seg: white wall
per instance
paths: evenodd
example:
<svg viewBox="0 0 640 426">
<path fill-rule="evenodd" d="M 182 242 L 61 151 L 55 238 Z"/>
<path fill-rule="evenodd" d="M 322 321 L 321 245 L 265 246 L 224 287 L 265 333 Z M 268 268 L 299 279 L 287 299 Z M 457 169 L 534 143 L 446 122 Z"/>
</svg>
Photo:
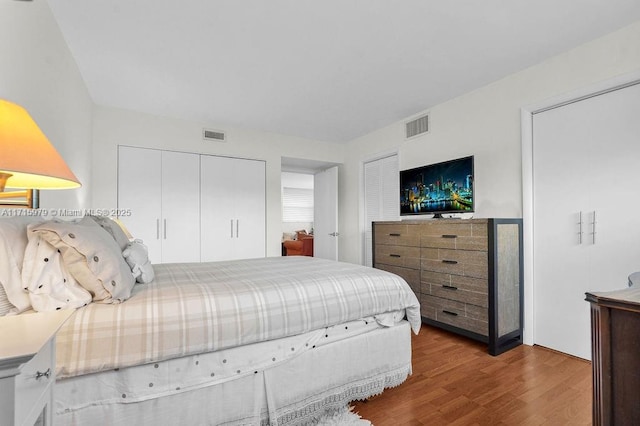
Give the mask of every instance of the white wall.
<svg viewBox="0 0 640 426">
<path fill-rule="evenodd" d="M 82 188 L 73 190 L 41 191 L 41 206 L 45 208 L 84 208 L 88 206 L 91 188 L 91 125 L 92 103 L 83 80 L 49 8 L 44 0 L 30 2 L 0 1 L 0 98 L 14 102 L 26 108 L 44 133 L 55 147 L 81 182 Z"/>
<path fill-rule="evenodd" d="M 282 182 L 281 180 L 282 187 L 309 189 L 314 189 L 314 175 L 312 174 L 301 173 L 287 172 L 282 172 L 281 176 Z"/>
<path fill-rule="evenodd" d="M 542 63 L 447 102 L 430 108 L 431 132 L 408 141 L 404 139 L 404 119 L 349 143 L 345 163 L 340 169 L 340 231 L 342 236 L 340 242 L 341 260 L 360 263 L 362 258 L 362 241 L 359 210 L 361 167 L 362 160 L 378 152 L 399 149 L 400 170 L 468 155 L 475 155 L 475 217 L 522 217 L 521 108 L 613 77 L 640 69 L 640 21 L 606 36 L 549 59 Z"/>
<path fill-rule="evenodd" d="M 93 156 L 92 166 L 93 186 L 92 207 L 97 208 L 114 208 L 117 203 L 117 145 L 124 145 L 256 159 L 266 161 L 267 189 L 267 256 L 279 256 L 281 252 L 282 223 L 281 218 L 281 156 L 340 163 L 343 161 L 344 145 L 309 140 L 295 137 L 223 126 L 215 123 L 201 123 L 155 116 L 126 110 L 96 106 L 94 111 Z M 224 130 L 229 138 L 226 143 L 202 141 L 202 127 Z"/>
</svg>

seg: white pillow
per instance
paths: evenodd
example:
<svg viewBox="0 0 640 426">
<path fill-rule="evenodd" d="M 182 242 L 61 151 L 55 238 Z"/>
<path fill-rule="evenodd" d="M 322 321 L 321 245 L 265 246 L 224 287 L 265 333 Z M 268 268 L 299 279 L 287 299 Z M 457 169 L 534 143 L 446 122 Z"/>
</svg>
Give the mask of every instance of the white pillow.
<svg viewBox="0 0 640 426">
<path fill-rule="evenodd" d="M 24 254 L 27 243 L 27 225 L 41 221 L 40 217 L 28 216 L 15 216 L 7 218 L 0 218 L 0 284 L 4 291 L 4 297 L 0 292 L 0 316 L 9 312 L 14 313 L 19 313 L 31 308 L 31 303 L 28 294 L 23 288 L 21 276 Z"/>
<path fill-rule="evenodd" d="M 40 237 L 56 248 L 60 250 L 66 268 L 82 287 L 91 293 L 93 302 L 117 303 L 128 299 L 135 281 L 128 265 L 123 258 L 120 248 L 112 236 L 102 228 L 90 217 L 84 217 L 78 222 L 49 221 L 34 225 L 28 227 L 29 233 L 38 233 Z M 25 257 L 25 268 L 27 260 Z"/>
<path fill-rule="evenodd" d="M 83 306 L 91 302 L 92 298 L 90 293 L 81 286 L 77 282 L 64 265 L 63 259 L 60 250 L 55 248 L 45 240 L 41 238 L 39 233 L 33 231 L 29 236 L 29 242 L 25 251 L 25 259 L 29 259 L 23 267 L 22 274 L 23 285 L 27 286 L 33 310 L 40 312 L 76 308 Z"/>
<path fill-rule="evenodd" d="M 129 239 L 123 230 L 118 223 L 108 217 L 104 216 L 89 216 L 99 225 L 111 235 L 118 244 L 121 250 L 124 250 L 129 242 Z"/>
</svg>

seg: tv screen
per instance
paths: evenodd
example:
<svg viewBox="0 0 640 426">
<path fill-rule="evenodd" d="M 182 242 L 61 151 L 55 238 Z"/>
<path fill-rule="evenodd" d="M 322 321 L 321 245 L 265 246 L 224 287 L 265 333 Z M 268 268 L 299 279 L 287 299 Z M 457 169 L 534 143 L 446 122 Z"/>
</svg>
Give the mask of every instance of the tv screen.
<svg viewBox="0 0 640 426">
<path fill-rule="evenodd" d="M 400 171 L 400 208 L 401 216 L 431 214 L 440 217 L 442 213 L 457 213 L 474 212 L 473 200 L 474 196 L 473 178 L 474 174 L 474 160 L 473 156 L 466 157 L 407 170 Z"/>
</svg>

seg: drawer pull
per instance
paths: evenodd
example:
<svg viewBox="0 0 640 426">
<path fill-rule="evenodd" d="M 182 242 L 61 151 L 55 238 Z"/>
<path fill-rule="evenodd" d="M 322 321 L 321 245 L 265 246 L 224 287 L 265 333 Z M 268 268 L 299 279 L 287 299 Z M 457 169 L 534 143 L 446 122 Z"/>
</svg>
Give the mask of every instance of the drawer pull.
<svg viewBox="0 0 640 426">
<path fill-rule="evenodd" d="M 399 233 L 390 233 L 389 236 L 396 237 L 398 237 L 402 235 Z"/>
<path fill-rule="evenodd" d="M 442 238 L 457 238 L 457 235 L 453 234 L 444 234 L 443 233 Z"/>
<path fill-rule="evenodd" d="M 395 254 L 391 254 L 388 256 L 396 258 L 400 258 L 401 256 L 402 255 Z"/>
<path fill-rule="evenodd" d="M 449 264 L 457 264 L 458 262 L 454 260 L 442 260 L 442 263 Z"/>
<path fill-rule="evenodd" d="M 458 314 L 457 313 L 446 310 L 441 311 L 446 314 L 454 316 L 458 316 Z"/>
<path fill-rule="evenodd" d="M 49 378 L 51 373 L 50 368 L 49 368 L 44 372 L 37 371 L 35 377 L 36 380 L 38 380 L 42 377 Z"/>
<path fill-rule="evenodd" d="M 449 290 L 456 290 L 459 288 L 452 286 L 446 285 L 442 285 L 443 288 Z"/>
</svg>

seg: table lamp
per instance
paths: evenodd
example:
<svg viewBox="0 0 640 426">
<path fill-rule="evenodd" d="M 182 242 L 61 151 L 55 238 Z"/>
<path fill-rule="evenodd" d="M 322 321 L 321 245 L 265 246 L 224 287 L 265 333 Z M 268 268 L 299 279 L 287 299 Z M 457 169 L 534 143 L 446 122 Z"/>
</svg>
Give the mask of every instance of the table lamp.
<svg viewBox="0 0 640 426">
<path fill-rule="evenodd" d="M 77 178 L 71 171 L 62 158 L 25 109 L 14 103 L 0 99 L 0 198 L 5 198 L 16 195 L 16 193 L 4 193 L 5 187 L 31 189 L 61 189 L 76 188 L 82 186 Z"/>
</svg>

